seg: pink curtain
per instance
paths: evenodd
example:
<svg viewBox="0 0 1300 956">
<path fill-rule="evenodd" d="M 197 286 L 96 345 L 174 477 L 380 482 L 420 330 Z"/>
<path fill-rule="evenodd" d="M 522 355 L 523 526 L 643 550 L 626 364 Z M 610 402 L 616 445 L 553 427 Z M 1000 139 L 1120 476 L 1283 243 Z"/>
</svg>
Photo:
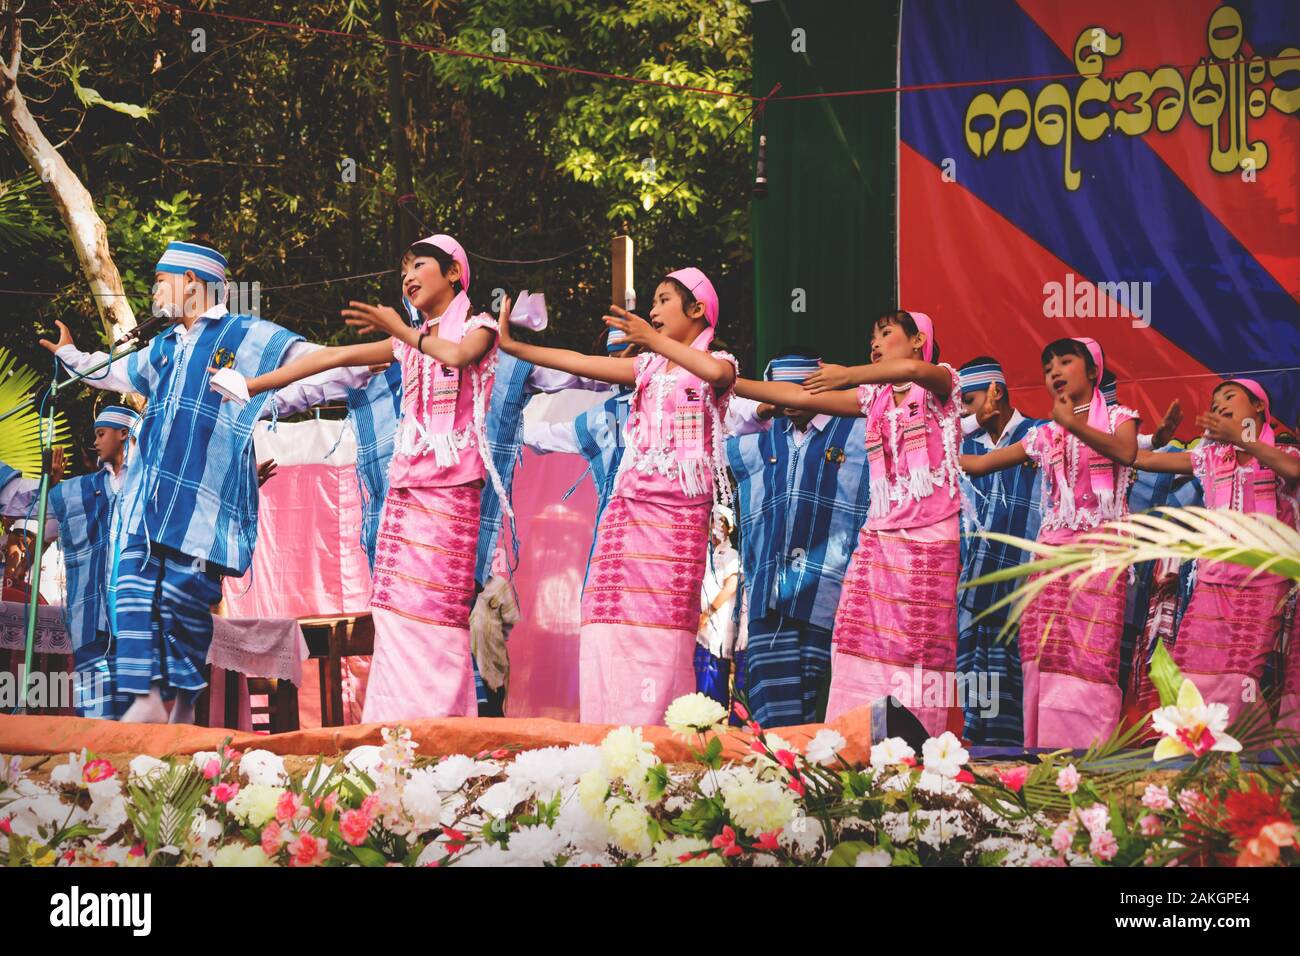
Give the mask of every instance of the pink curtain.
<svg viewBox="0 0 1300 956">
<path fill-rule="evenodd" d="M 273 432 L 260 425 L 256 438 L 258 461 L 274 458 L 279 464 L 275 475 L 260 489 L 258 539 L 250 572 L 240 579 L 227 578 L 224 588 L 229 616 L 251 618 L 301 618 L 347 616 L 367 613 L 371 578 L 366 556 L 360 544 L 361 508 L 355 466 L 355 444 L 350 430 L 342 421 L 315 420 L 281 425 Z"/>
<path fill-rule="evenodd" d="M 578 644 L 582 584 L 593 538 L 597 500 L 590 476 L 581 477 L 587 466 L 584 457 L 570 454 L 538 455 L 525 448 L 513 481 L 513 499 L 520 543 L 519 565 L 513 577 L 519 598 L 520 620 L 509 635 L 510 675 L 506 711 L 508 717 L 543 717 L 578 720 Z M 567 500 L 560 500 L 581 476 L 579 487 Z M 504 527 L 502 541 L 509 541 L 509 529 Z"/>
</svg>

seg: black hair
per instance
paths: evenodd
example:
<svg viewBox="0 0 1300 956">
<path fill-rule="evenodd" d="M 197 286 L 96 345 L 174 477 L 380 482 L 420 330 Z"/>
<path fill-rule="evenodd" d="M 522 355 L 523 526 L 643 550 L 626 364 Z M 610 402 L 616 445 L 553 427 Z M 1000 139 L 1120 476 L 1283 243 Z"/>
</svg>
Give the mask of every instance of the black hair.
<svg viewBox="0 0 1300 956">
<path fill-rule="evenodd" d="M 1000 364 L 996 358 L 986 355 L 981 355 L 967 361 L 959 367 L 959 372 L 975 365 L 992 364 Z"/>
<path fill-rule="evenodd" d="M 899 325 L 908 337 L 913 337 L 920 333 L 919 327 L 909 312 L 902 310 L 882 314 L 873 325 L 873 329 L 881 329 L 889 325 Z M 930 336 L 930 343 L 932 350 L 931 362 L 938 363 L 940 358 L 940 349 L 936 334 Z"/>
<path fill-rule="evenodd" d="M 402 267 L 409 258 L 426 256 L 434 259 L 439 265 L 441 274 L 445 277 L 455 261 L 449 253 L 437 246 L 426 242 L 417 242 L 412 244 L 402 258 L 399 268 L 399 272 L 404 271 Z M 453 284 L 453 291 L 458 294 L 464 289 L 462 283 L 459 278 Z"/>
<path fill-rule="evenodd" d="M 1108 369 L 1103 374 L 1098 384 L 1102 388 L 1108 388 L 1116 384 L 1116 377 L 1113 372 Z"/>
<path fill-rule="evenodd" d="M 1082 357 L 1085 361 L 1088 371 L 1096 373 L 1096 365 L 1091 353 L 1085 344 L 1073 338 L 1061 338 L 1050 343 L 1043 349 L 1041 360 L 1044 365 L 1048 364 L 1052 358 L 1071 356 Z"/>
<path fill-rule="evenodd" d="M 1225 387 L 1229 385 L 1235 385 L 1247 394 L 1252 403 L 1259 400 L 1257 396 L 1234 379 L 1229 379 L 1222 382 L 1218 383 L 1212 391 L 1212 396 Z M 1263 392 L 1268 405 L 1271 409 L 1271 395 L 1263 385 L 1258 386 Z"/>
<path fill-rule="evenodd" d="M 667 283 L 677 291 L 681 300 L 683 312 L 688 313 L 691 305 L 698 301 L 693 292 L 679 280 L 669 275 L 664 275 L 656 284 L 656 290 L 658 285 Z"/>
<path fill-rule="evenodd" d="M 805 347 L 804 343 L 788 344 L 774 355 L 773 359 L 797 357 L 815 360 L 819 360 L 822 357 L 818 351 Z"/>
</svg>

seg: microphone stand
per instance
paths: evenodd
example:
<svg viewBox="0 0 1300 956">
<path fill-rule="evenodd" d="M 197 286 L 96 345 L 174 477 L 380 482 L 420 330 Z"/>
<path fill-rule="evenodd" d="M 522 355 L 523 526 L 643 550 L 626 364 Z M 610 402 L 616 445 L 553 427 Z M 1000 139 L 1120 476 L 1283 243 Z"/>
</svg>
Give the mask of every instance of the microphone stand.
<svg viewBox="0 0 1300 956">
<path fill-rule="evenodd" d="M 48 418 L 41 418 L 41 477 L 38 490 L 37 521 L 34 546 L 29 564 L 31 581 L 27 610 L 24 658 L 20 679 L 18 703 L 15 713 L 26 711 L 29 679 L 32 667 L 38 609 L 41 565 L 45 541 L 45 528 L 49 490 L 51 485 L 54 421 L 54 405 L 60 392 L 109 367 L 118 359 L 138 351 L 146 344 L 138 334 L 128 334 L 112 346 L 106 359 L 83 372 L 70 372 L 71 377 L 63 382 L 59 381 L 57 368 L 45 397 L 49 405 Z M 0 416 L 2 421 L 34 404 L 37 397 L 32 395 Z"/>
</svg>

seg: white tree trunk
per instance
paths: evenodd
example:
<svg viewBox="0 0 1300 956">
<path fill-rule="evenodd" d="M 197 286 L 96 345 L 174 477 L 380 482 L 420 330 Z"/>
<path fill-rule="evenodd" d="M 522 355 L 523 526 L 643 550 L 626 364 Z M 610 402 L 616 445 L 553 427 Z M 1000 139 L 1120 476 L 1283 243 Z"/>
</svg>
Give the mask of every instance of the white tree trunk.
<svg viewBox="0 0 1300 956">
<path fill-rule="evenodd" d="M 115 340 L 136 325 L 134 314 L 125 295 L 120 275 L 111 255 L 104 223 L 95 210 L 93 197 L 44 134 L 30 112 L 18 87 L 22 51 L 20 22 L 11 9 L 6 13 L 3 28 L 4 63 L 0 63 L 0 116 L 14 142 L 45 184 L 66 227 L 82 270 L 93 294 L 99 315 L 111 340 Z"/>
</svg>

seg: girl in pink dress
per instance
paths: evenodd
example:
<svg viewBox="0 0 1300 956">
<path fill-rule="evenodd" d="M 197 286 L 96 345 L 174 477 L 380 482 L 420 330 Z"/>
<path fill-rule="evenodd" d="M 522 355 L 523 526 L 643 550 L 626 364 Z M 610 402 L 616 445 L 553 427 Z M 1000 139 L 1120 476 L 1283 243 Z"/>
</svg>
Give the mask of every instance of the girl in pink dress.
<svg viewBox="0 0 1300 956">
<path fill-rule="evenodd" d="M 627 427 L 627 443 L 610 504 L 602 514 L 582 600 L 579 660 L 580 719 L 585 723 L 660 724 L 670 701 L 695 690 L 694 653 L 699 616 L 699 594 L 706 567 L 709 516 L 716 500 L 730 501 L 730 487 L 721 462 L 722 421 L 736 376 L 736 360 L 729 353 L 708 351 L 718 319 L 718 299 L 709 279 L 697 268 L 686 268 L 669 274 L 657 285 L 649 322 L 614 306 L 605 322 L 627 334 L 627 342 L 647 350 L 637 358 L 612 358 L 526 344 L 513 339 L 507 330 L 508 304 L 503 307 L 501 349 L 524 360 L 577 375 L 635 387 Z"/>
<path fill-rule="evenodd" d="M 961 403 L 957 372 L 948 364 L 939 364 L 932 319 L 924 313 L 902 311 L 881 316 L 873 328 L 870 365 L 854 367 L 825 366 L 802 384 L 740 381 L 738 395 L 771 404 L 833 415 L 865 417 L 871 508 L 845 576 L 833 630 L 832 676 L 826 716 L 829 721 L 851 709 L 891 695 L 914 713 L 933 737 L 950 728 L 960 734 L 963 716 L 955 694 L 960 493 L 958 489 Z"/>
<path fill-rule="evenodd" d="M 1192 680 L 1206 701 L 1225 704 L 1234 720 L 1249 703 L 1262 700 L 1261 680 L 1281 627 L 1289 580 L 1273 574 L 1253 574 L 1252 569 L 1237 564 L 1205 561 L 1198 563 L 1196 585 L 1172 647 L 1172 658 L 1186 677 Z M 1267 515 L 1294 525 L 1293 498 L 1300 485 L 1300 449 L 1278 447 L 1271 427 L 1269 398 L 1263 387 L 1251 379 L 1237 378 L 1218 384 L 1212 393 L 1210 413 L 1198 417 L 1197 423 L 1205 429 L 1206 440 L 1187 453 L 1140 452 L 1136 464 L 1143 470 L 1195 475 L 1203 487 L 1206 507 Z"/>
<path fill-rule="evenodd" d="M 1084 337 L 1052 341 L 1042 353 L 1046 385 L 1055 398 L 1051 422 L 1031 430 L 1019 445 L 961 458 L 962 467 L 969 475 L 979 475 L 1032 461 L 1043 473 L 1042 516 L 1038 540 L 1050 544 L 1065 544 L 1125 514 L 1137 450 L 1138 413 L 1118 405 L 1108 408 L 1098 385 L 1105 368 L 1102 349 L 1094 339 Z M 1116 730 L 1123 697 L 1118 682 L 1127 579 L 1112 582 L 1109 576 L 1100 576 L 1081 589 L 1071 587 L 1079 573 L 1054 579 L 1026 608 L 1020 624 L 1020 650 L 1022 659 L 1025 747 L 1085 748 Z"/>
<path fill-rule="evenodd" d="M 394 309 L 353 301 L 342 313 L 350 326 L 387 335 L 382 341 L 324 349 L 247 382 L 251 395 L 333 368 L 399 362 L 403 371 L 402 411 L 378 536 L 371 604 L 375 633 L 375 648 L 362 717 L 363 722 L 386 722 L 425 717 L 474 716 L 477 712 L 468 620 L 475 593 L 474 570 L 478 538 L 480 492 L 486 476 L 501 486 L 492 467 L 483 425 L 496 362 L 496 321 L 486 314 L 470 315 L 469 266 L 463 247 L 450 236 L 437 234 L 414 244 L 402 260 L 403 292 L 425 320 L 412 329 Z"/>
</svg>

